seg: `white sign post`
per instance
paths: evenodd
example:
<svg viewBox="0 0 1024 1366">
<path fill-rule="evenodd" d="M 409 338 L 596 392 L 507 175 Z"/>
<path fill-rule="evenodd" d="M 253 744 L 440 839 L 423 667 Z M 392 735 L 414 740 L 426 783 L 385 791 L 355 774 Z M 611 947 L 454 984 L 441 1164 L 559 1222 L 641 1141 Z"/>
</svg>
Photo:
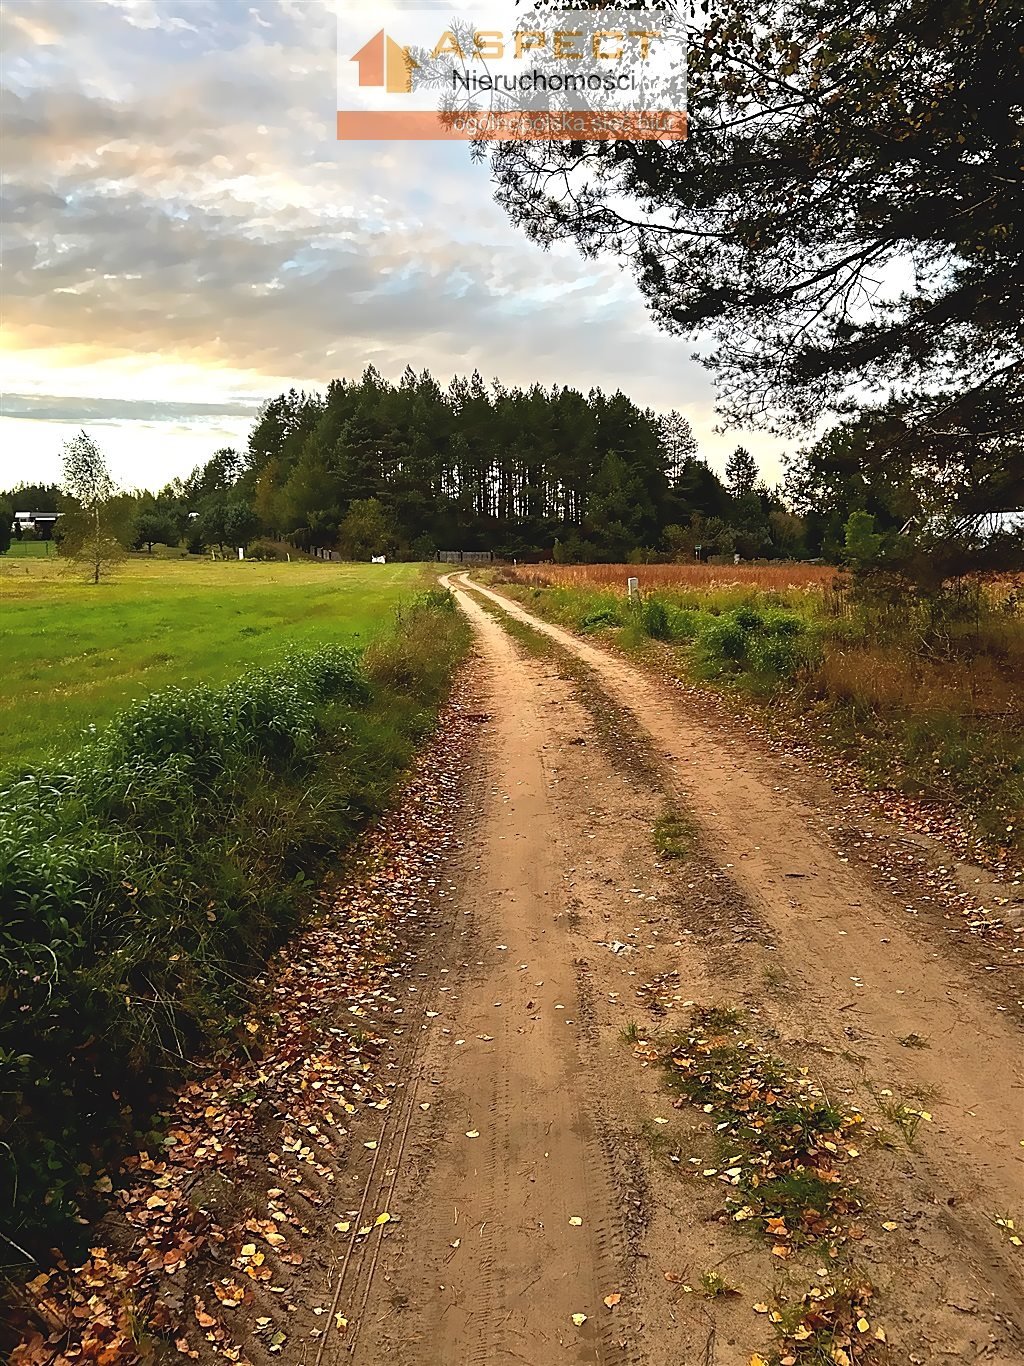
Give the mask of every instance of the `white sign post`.
<svg viewBox="0 0 1024 1366">
<path fill-rule="evenodd" d="M 639 597 L 639 581 L 637 577 L 630 576 L 627 581 L 628 599 L 631 601 Z"/>
</svg>

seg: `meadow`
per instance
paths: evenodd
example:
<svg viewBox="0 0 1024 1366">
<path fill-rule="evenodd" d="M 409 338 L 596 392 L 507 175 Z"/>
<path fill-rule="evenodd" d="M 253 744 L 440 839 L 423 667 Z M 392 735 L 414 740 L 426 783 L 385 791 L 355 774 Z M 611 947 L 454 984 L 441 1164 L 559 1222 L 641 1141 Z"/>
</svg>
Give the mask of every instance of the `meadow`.
<svg viewBox="0 0 1024 1366">
<path fill-rule="evenodd" d="M 606 636 L 617 645 L 748 706 L 758 706 L 769 725 L 787 725 L 856 764 L 873 784 L 953 806 L 988 844 L 1024 853 L 1024 584 L 1011 578 L 955 583 L 938 595 L 878 594 L 831 566 L 774 563 L 765 565 L 550 565 L 494 570 L 492 580 L 544 616 L 574 630 Z M 641 595 L 632 605 L 626 597 L 628 577 L 638 577 Z"/>
<path fill-rule="evenodd" d="M 44 544 L 27 542 L 0 557 L 0 740 L 0 766 L 33 763 L 77 743 L 91 726 L 101 727 L 130 701 L 175 682 L 225 682 L 248 667 L 273 661 L 287 650 L 326 641 L 364 646 L 385 627 L 400 600 L 415 590 L 423 574 L 418 566 L 335 564 L 309 560 L 265 563 L 137 556 L 96 587 L 68 574 L 56 556 L 14 554 L 27 546 L 38 552 Z"/>
</svg>

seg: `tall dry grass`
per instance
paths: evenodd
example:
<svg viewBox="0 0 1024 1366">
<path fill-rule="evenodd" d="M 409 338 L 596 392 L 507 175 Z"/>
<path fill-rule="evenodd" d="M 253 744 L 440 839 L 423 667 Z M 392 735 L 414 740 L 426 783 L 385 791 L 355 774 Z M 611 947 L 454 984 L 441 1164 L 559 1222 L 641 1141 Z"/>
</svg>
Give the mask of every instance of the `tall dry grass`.
<svg viewBox="0 0 1024 1366">
<path fill-rule="evenodd" d="M 795 590 L 824 589 L 837 578 L 835 566 L 791 562 L 759 565 L 659 564 L 654 565 L 608 564 L 504 567 L 501 573 L 506 582 L 519 584 L 526 587 L 562 587 L 616 589 L 625 594 L 629 576 L 638 578 L 641 589 L 686 589 L 696 591 L 711 591 L 734 587 L 751 588 L 767 592 L 783 592 Z"/>
</svg>

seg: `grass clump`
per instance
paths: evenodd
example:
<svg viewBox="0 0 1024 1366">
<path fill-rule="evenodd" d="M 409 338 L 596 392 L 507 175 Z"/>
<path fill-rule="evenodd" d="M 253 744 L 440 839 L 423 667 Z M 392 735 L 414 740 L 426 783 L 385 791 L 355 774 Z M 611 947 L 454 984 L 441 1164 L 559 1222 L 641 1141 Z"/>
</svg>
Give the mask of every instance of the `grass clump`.
<svg viewBox="0 0 1024 1366">
<path fill-rule="evenodd" d="M 778 1336 L 778 1344 L 763 1366 L 867 1366 L 867 1362 L 881 1365 L 890 1360 L 885 1330 L 874 1321 L 873 1304 L 874 1288 L 866 1277 L 834 1276 L 830 1283 L 814 1286 L 794 1302 L 784 1295 L 777 1296 L 773 1307 L 757 1306 L 760 1312 L 767 1312 Z"/>
<path fill-rule="evenodd" d="M 913 1146 L 922 1122 L 932 1120 L 929 1111 L 915 1109 L 896 1099 L 879 1095 L 876 1099 L 882 1115 L 899 1130 L 907 1146 Z"/>
<path fill-rule="evenodd" d="M 694 843 L 694 833 L 691 823 L 674 810 L 669 810 L 662 814 L 656 822 L 652 832 L 652 841 L 659 859 L 672 860 L 686 859 L 692 854 Z"/>
<path fill-rule="evenodd" d="M 718 1270 L 710 1269 L 702 1272 L 700 1277 L 702 1292 L 706 1298 L 710 1299 L 735 1296 L 739 1294 L 738 1289 L 730 1284 Z"/>
<path fill-rule="evenodd" d="M 19 1249 L 34 1253 L 69 1234 L 97 1177 L 126 1140 L 148 1122 L 164 1091 L 204 1051 L 232 1040 L 251 976 L 301 919 L 320 860 L 345 848 L 368 818 L 380 811 L 445 693 L 453 664 L 468 643 L 468 630 L 444 595 L 430 594 L 403 612 L 401 627 L 361 657 L 339 644 L 292 652 L 273 667 L 258 668 L 224 687 L 169 688 L 137 702 L 62 764 L 0 780 L 0 1221 Z"/>
<path fill-rule="evenodd" d="M 824 1239 L 834 1250 L 849 1237 L 848 1218 L 859 1206 L 846 1181 L 844 1167 L 858 1152 L 851 1144 L 851 1134 L 864 1121 L 859 1112 L 832 1105 L 805 1074 L 791 1075 L 782 1062 L 761 1050 L 742 1030 L 742 1017 L 732 1010 L 718 1007 L 695 1011 L 690 1029 L 670 1050 L 665 1060 L 670 1086 L 683 1093 L 713 1116 L 722 1158 L 708 1173 L 731 1187 L 725 1204 L 735 1222 L 759 1229 L 772 1239 L 779 1256 L 787 1256 L 795 1246 Z"/>
</svg>

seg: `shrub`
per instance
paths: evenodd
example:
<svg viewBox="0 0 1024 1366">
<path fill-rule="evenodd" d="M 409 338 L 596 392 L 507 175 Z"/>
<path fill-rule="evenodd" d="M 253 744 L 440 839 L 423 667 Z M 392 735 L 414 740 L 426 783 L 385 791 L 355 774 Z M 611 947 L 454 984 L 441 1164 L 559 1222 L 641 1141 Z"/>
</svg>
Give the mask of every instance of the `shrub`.
<svg viewBox="0 0 1024 1366">
<path fill-rule="evenodd" d="M 680 641 L 690 641 L 696 638 L 700 630 L 704 617 L 704 613 L 697 609 L 689 608 L 670 609 L 670 626 L 672 639 Z"/>
<path fill-rule="evenodd" d="M 738 666 L 745 658 L 747 643 L 747 634 L 732 612 L 717 616 L 709 616 L 700 628 L 697 637 L 697 660 L 710 672 L 719 672 L 730 666 Z"/>
<path fill-rule="evenodd" d="M 657 640 L 664 641 L 671 639 L 672 634 L 668 609 L 663 601 L 656 597 L 648 597 L 643 600 L 639 615 L 642 629 L 647 636 Z"/>
<path fill-rule="evenodd" d="M 246 559 L 261 561 L 274 561 L 284 559 L 284 554 L 279 546 L 273 542 L 265 539 L 258 539 L 251 542 L 246 551 Z"/>
<path fill-rule="evenodd" d="M 751 670 L 774 679 L 790 678 L 804 661 L 804 653 L 798 636 L 785 634 L 781 635 L 761 635 L 749 640 L 747 654 Z"/>
<path fill-rule="evenodd" d="M 805 622 L 793 614 L 778 612 L 761 613 L 746 605 L 732 611 L 706 618 L 697 632 L 697 659 L 704 672 L 713 675 L 748 671 L 776 681 L 791 677 L 808 659 L 811 648 L 811 639 Z"/>
<path fill-rule="evenodd" d="M 608 628 L 618 627 L 622 625 L 622 619 L 620 613 L 613 607 L 603 606 L 594 611 L 588 613 L 582 617 L 579 623 L 580 629 L 587 631 L 593 631 Z"/>
</svg>

